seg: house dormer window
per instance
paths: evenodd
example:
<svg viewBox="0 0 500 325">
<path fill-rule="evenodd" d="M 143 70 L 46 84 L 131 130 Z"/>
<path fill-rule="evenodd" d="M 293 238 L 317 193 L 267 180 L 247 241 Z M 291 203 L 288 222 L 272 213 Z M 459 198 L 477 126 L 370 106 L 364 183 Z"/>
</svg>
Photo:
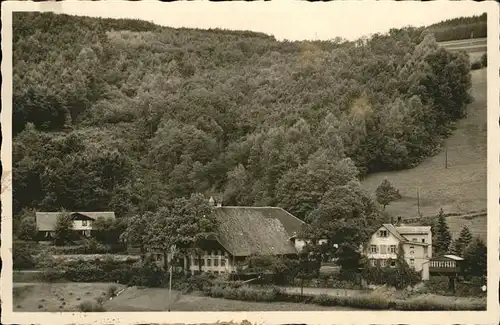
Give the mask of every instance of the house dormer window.
<svg viewBox="0 0 500 325">
<path fill-rule="evenodd" d="M 388 235 L 388 234 L 387 230 L 380 230 L 379 233 L 379 237 L 387 237 Z"/>
</svg>

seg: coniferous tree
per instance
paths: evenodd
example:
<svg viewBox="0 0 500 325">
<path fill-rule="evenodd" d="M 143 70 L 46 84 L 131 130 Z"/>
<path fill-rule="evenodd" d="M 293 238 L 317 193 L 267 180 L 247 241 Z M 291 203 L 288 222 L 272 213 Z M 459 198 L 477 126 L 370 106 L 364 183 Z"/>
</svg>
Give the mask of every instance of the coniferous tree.
<svg viewBox="0 0 500 325">
<path fill-rule="evenodd" d="M 487 247 L 485 243 L 479 238 L 474 238 L 465 250 L 464 255 L 464 273 L 469 276 L 475 276 L 482 277 L 486 276 L 487 272 Z"/>
<path fill-rule="evenodd" d="M 452 238 L 451 234 L 442 209 L 440 209 L 438 219 L 434 230 L 435 232 L 435 240 L 433 244 L 434 250 L 437 254 L 443 254 L 449 252 L 449 250 Z"/>
<path fill-rule="evenodd" d="M 473 238 L 472 234 L 467 226 L 464 226 L 461 231 L 458 238 L 453 242 L 453 253 L 459 256 L 463 255 L 465 250 L 471 242 Z"/>
</svg>

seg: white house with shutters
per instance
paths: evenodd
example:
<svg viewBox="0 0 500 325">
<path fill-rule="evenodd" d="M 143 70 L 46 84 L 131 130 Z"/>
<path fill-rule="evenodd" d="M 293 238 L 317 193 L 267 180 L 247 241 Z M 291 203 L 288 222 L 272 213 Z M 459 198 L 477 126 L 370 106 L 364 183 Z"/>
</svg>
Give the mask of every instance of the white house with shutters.
<svg viewBox="0 0 500 325">
<path fill-rule="evenodd" d="M 423 226 L 395 226 L 391 224 L 383 224 L 371 237 L 364 252 L 370 262 L 373 266 L 390 267 L 395 267 L 397 256 L 401 246 L 404 258 L 410 267 L 419 272 L 421 272 L 422 280 L 429 280 L 429 263 L 432 256 L 432 238 L 431 227 Z"/>
</svg>

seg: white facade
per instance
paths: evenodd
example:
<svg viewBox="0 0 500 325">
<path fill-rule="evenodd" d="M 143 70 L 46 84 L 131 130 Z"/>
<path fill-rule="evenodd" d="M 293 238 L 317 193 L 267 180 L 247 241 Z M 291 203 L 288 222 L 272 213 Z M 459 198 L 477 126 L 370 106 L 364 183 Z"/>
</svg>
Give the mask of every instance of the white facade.
<svg viewBox="0 0 500 325">
<path fill-rule="evenodd" d="M 371 237 L 365 250 L 365 253 L 373 266 L 377 264 L 383 267 L 395 267 L 397 256 L 401 247 L 405 261 L 407 262 L 409 266 L 418 272 L 421 272 L 423 280 L 429 280 L 429 262 L 432 255 L 432 236 L 428 227 L 411 227 L 411 229 L 404 227 L 400 227 L 403 234 L 398 231 L 398 227 L 393 227 L 389 230 L 385 225 L 379 228 Z"/>
<path fill-rule="evenodd" d="M 201 271 L 206 272 L 218 274 L 223 274 L 235 272 L 237 267 L 235 260 L 232 256 L 225 251 L 219 250 L 211 250 L 207 251 L 204 251 L 204 254 L 200 256 L 195 256 L 193 255 L 189 257 L 189 263 L 187 257 L 182 257 L 180 258 L 183 264 L 184 269 L 188 269 L 188 264 L 189 264 L 189 268 L 192 272 L 196 272 L 200 270 L 200 262 L 201 264 Z M 163 254 L 153 254 L 154 259 L 156 260 L 159 265 L 163 265 L 164 261 L 163 258 Z M 170 259 L 169 255 L 166 259 Z"/>
</svg>

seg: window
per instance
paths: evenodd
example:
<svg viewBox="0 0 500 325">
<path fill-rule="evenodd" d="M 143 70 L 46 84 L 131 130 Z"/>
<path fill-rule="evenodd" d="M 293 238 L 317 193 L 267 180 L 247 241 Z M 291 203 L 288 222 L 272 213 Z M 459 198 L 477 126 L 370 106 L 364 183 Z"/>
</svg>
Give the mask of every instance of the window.
<svg viewBox="0 0 500 325">
<path fill-rule="evenodd" d="M 396 253 L 396 245 L 390 245 L 389 252 L 392 253 Z"/>
<path fill-rule="evenodd" d="M 196 257 L 193 261 L 193 265 L 196 266 L 198 266 L 198 260 Z"/>
<path fill-rule="evenodd" d="M 201 266 L 205 266 L 205 261 L 206 260 L 202 259 L 200 261 Z"/>
<path fill-rule="evenodd" d="M 83 220 L 82 222 L 82 226 L 87 226 L 87 220 Z"/>
<path fill-rule="evenodd" d="M 380 267 L 385 267 L 386 265 L 386 261 L 383 259 L 381 259 L 380 262 Z"/>
<path fill-rule="evenodd" d="M 425 238 L 422 238 L 421 241 L 423 243 L 425 243 Z"/>
<path fill-rule="evenodd" d="M 207 260 L 207 266 L 210 267 L 211 267 L 211 259 L 207 259 L 206 262 Z"/>
<path fill-rule="evenodd" d="M 219 260 L 218 259 L 214 259 L 214 266 L 217 267 L 219 266 Z"/>
<path fill-rule="evenodd" d="M 413 250 L 414 248 L 413 244 L 411 247 L 410 245 L 410 249 Z"/>
<path fill-rule="evenodd" d="M 387 252 L 387 245 L 382 245 L 380 246 L 381 250 L 381 254 L 386 254 Z"/>
<path fill-rule="evenodd" d="M 410 260 L 410 265 L 414 265 L 415 263 L 415 261 L 412 257 Z"/>
<path fill-rule="evenodd" d="M 371 259 L 370 262 L 371 266 L 373 266 L 373 268 L 376 264 L 374 259 Z"/>
<path fill-rule="evenodd" d="M 417 238 L 413 238 L 412 240 L 413 242 L 417 242 Z"/>
<path fill-rule="evenodd" d="M 390 262 L 390 266 L 392 267 L 396 267 L 396 261 L 395 260 L 391 260 Z"/>
<path fill-rule="evenodd" d="M 387 230 L 380 230 L 379 233 L 379 237 L 387 237 L 388 235 Z"/>
<path fill-rule="evenodd" d="M 371 245 L 370 248 L 370 253 L 377 253 L 377 246 L 375 245 Z"/>
<path fill-rule="evenodd" d="M 226 263 L 226 259 L 221 259 L 221 266 L 224 267 L 225 267 Z"/>
</svg>

